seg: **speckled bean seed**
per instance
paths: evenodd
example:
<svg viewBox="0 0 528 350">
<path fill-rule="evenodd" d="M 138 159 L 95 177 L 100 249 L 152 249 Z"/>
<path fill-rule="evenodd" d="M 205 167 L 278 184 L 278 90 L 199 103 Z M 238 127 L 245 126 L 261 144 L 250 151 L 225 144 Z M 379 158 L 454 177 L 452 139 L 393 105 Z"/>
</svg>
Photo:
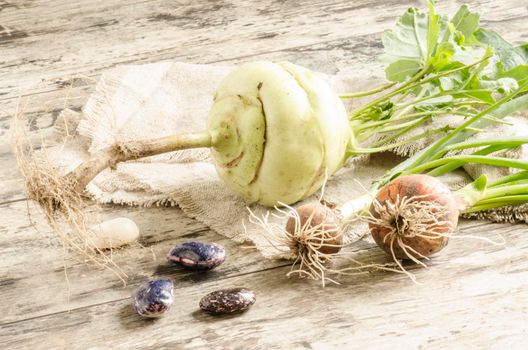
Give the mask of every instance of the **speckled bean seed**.
<svg viewBox="0 0 528 350">
<path fill-rule="evenodd" d="M 213 315 L 226 314 L 243 311 L 247 310 L 250 306 L 254 304 L 256 300 L 256 295 L 252 290 L 245 288 L 232 288 L 228 289 L 219 290 L 208 294 L 202 298 L 199 305 L 201 309 L 208 313 Z"/>
<path fill-rule="evenodd" d="M 167 257 L 169 261 L 176 263 L 190 270 L 209 270 L 214 268 L 223 263 L 226 257 L 226 251 L 224 247 L 218 244 L 205 242 L 191 241 L 178 244 L 171 249 Z"/>
<path fill-rule="evenodd" d="M 134 291 L 132 295 L 134 308 L 137 313 L 145 317 L 158 317 L 169 310 L 174 300 L 173 293 L 173 282 L 165 279 L 161 279 L 157 280 L 152 280 L 142 285 Z"/>
</svg>

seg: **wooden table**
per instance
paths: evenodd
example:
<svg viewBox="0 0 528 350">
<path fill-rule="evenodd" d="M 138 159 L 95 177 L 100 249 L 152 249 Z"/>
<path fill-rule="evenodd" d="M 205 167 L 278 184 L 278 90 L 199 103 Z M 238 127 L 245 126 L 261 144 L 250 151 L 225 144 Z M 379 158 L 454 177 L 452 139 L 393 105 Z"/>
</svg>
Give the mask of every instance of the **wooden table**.
<svg viewBox="0 0 528 350">
<path fill-rule="evenodd" d="M 49 131 L 63 105 L 63 86 L 75 76 L 69 108 L 80 109 L 102 71 L 120 64 L 175 60 L 199 63 L 237 63 L 256 59 L 289 60 L 330 74 L 368 66 L 381 51 L 380 32 L 391 27 L 408 6 L 424 4 L 398 0 L 250 1 L 62 0 L 0 0 L 0 349 L 36 348 L 71 349 L 141 348 L 273 349 L 380 348 L 527 348 L 528 332 L 528 246 L 525 225 L 492 224 L 478 221 L 463 222 L 461 233 L 494 238 L 501 233 L 507 241 L 502 247 L 475 240 L 455 240 L 424 269 L 414 270 L 421 284 L 417 286 L 402 274 L 380 273 L 347 278 L 342 285 L 323 288 L 317 283 L 285 277 L 287 262 L 265 260 L 255 251 L 245 250 L 174 208 L 145 208 L 106 206 L 109 212 L 134 218 L 143 230 L 142 248 L 129 248 L 114 255 L 129 277 L 126 287 L 108 271 L 90 268 L 64 251 L 37 210 L 32 210 L 32 226 L 26 209 L 36 207 L 25 199 L 23 184 L 9 148 L 9 123 L 21 95 L 31 99 L 24 113 L 36 119 L 32 130 Z M 167 265 L 163 256 L 174 243 L 185 238 L 219 242 L 227 247 L 231 256 L 221 268 L 206 274 L 192 274 Z M 470 0 L 470 6 L 482 14 L 482 22 L 516 43 L 528 41 L 528 8 L 525 0 Z M 170 277 L 176 282 L 174 310 L 159 320 L 143 320 L 132 312 L 129 296 L 132 288 L 152 277 Z M 258 292 L 258 301 L 249 312 L 237 316 L 218 318 L 207 316 L 198 310 L 198 300 L 209 291 L 230 286 L 247 286 Z M 442 1 L 439 8 L 452 14 L 462 1 Z M 379 255 L 379 249 L 370 245 L 363 249 L 367 254 Z"/>
</svg>

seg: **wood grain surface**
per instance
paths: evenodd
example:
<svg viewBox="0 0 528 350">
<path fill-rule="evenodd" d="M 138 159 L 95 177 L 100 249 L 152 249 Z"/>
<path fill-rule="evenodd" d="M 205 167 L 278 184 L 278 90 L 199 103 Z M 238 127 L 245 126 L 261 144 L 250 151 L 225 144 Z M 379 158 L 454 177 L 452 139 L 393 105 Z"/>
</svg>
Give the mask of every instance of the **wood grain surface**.
<svg viewBox="0 0 528 350">
<path fill-rule="evenodd" d="M 476 235 L 496 240 L 503 236 L 505 244 L 495 245 L 476 239 L 453 239 L 449 246 L 429 262 L 429 269 L 412 268 L 420 284 L 413 284 L 405 275 L 383 272 L 341 278 L 342 285 L 323 288 L 317 283 L 285 277 L 288 262 L 264 260 L 252 247 L 234 244 L 174 208 L 145 208 L 93 205 L 91 209 L 109 217 L 126 216 L 136 221 L 142 230 L 141 245 L 114 252 L 114 259 L 128 276 L 126 286 L 109 271 L 90 267 L 65 252 L 34 205 L 26 200 L 23 185 L 10 149 L 10 118 L 21 107 L 31 122 L 34 140 L 49 134 L 59 112 L 65 106 L 79 111 L 101 73 L 114 65 L 172 60 L 200 63 L 236 63 L 257 59 L 288 60 L 328 73 L 345 72 L 376 64 L 375 56 L 381 52 L 380 35 L 410 6 L 423 6 L 422 2 L 393 0 L 257 1 L 53 0 L 0 0 L 0 349 L 318 349 L 404 349 L 460 348 L 526 349 L 528 338 L 528 243 L 525 225 L 492 224 L 478 221 L 462 221 L 460 235 Z M 444 0 L 438 5 L 442 12 L 453 13 L 463 2 L 481 13 L 482 22 L 515 43 L 528 42 L 528 3 L 524 0 L 480 0 L 460 1 Z M 189 238 L 222 243 L 230 253 L 225 264 L 210 273 L 194 274 L 167 264 L 165 255 L 173 244 Z M 175 302 L 170 313 L 158 320 L 143 320 L 132 311 L 129 295 L 139 284 L 153 277 L 169 277 L 175 281 Z M 197 302 L 208 292 L 227 287 L 249 287 L 257 292 L 257 303 L 245 314 L 217 318 L 200 313 Z M 366 261 L 385 262 L 388 257 L 368 240 L 347 249 Z"/>
</svg>

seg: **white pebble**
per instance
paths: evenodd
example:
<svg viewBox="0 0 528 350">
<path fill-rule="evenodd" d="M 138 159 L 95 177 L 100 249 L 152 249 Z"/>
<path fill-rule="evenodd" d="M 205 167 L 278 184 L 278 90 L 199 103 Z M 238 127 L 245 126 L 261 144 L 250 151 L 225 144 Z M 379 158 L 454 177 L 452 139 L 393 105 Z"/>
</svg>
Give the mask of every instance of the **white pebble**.
<svg viewBox="0 0 528 350">
<path fill-rule="evenodd" d="M 139 237 L 139 229 L 135 222 L 127 218 L 121 217 L 119 218 L 111 219 L 98 224 L 91 227 L 89 231 L 91 235 L 90 239 L 92 244 L 99 249 L 103 249 L 116 248 L 137 241 Z"/>
</svg>

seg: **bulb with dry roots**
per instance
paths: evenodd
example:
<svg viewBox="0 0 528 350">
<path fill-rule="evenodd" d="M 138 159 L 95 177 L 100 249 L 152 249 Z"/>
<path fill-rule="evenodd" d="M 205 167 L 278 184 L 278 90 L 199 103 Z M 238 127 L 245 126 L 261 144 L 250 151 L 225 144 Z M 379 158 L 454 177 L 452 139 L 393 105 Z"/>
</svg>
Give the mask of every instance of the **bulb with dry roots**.
<svg viewBox="0 0 528 350">
<path fill-rule="evenodd" d="M 276 208 L 288 219 L 285 226 L 269 223 L 268 216 L 259 218 L 250 211 L 250 221 L 264 228 L 267 232 L 266 238 L 277 248 L 287 247 L 294 260 L 288 276 L 295 274 L 300 276 L 322 281 L 324 287 L 327 281 L 338 283 L 332 279 L 327 277 L 327 272 L 333 272 L 328 266 L 340 251 L 344 244 L 343 231 L 338 213 L 325 203 L 315 202 L 299 206 L 295 209 L 288 206 L 284 209 Z"/>
<path fill-rule="evenodd" d="M 294 255 L 299 256 L 304 256 L 308 259 L 312 259 L 316 256 L 321 256 L 322 259 L 329 255 L 338 253 L 341 249 L 343 242 L 343 236 L 338 217 L 336 213 L 329 207 L 318 202 L 300 206 L 296 210 L 297 215 L 289 218 L 286 225 L 286 231 L 290 237 L 289 246 Z"/>
<path fill-rule="evenodd" d="M 342 248 L 346 245 L 351 243 L 353 238 L 358 239 L 362 236 L 353 237 L 346 232 L 350 221 L 358 217 L 358 212 L 367 209 L 371 199 L 370 195 L 365 194 L 341 206 L 333 205 L 321 200 L 302 205 L 296 208 L 288 206 L 284 209 L 276 208 L 283 216 L 272 214 L 280 218 L 286 218 L 286 225 L 269 221 L 269 213 L 262 217 L 258 217 L 250 210 L 250 221 L 266 231 L 266 237 L 276 249 L 285 252 L 281 247 L 286 247 L 293 258 L 292 266 L 288 276 L 295 274 L 299 276 L 321 281 L 324 288 L 327 282 L 339 284 L 335 279 L 328 276 L 352 275 L 377 270 L 387 270 L 394 271 L 393 264 L 378 264 L 361 262 L 341 253 Z M 346 261 L 347 266 L 343 268 L 337 268 L 333 266 L 338 260 Z"/>
<path fill-rule="evenodd" d="M 457 227 L 459 211 L 459 205 L 455 197 L 447 187 L 437 179 L 430 176 L 414 174 L 402 176 L 393 180 L 383 187 L 377 194 L 371 205 L 367 219 L 372 236 L 377 244 L 385 251 L 392 256 L 395 261 L 399 259 L 408 259 L 423 265 L 419 259 L 424 259 L 444 248 Z"/>
<path fill-rule="evenodd" d="M 415 280 L 413 276 L 405 270 L 399 260 L 408 259 L 423 265 L 419 259 L 423 259 L 441 250 L 447 243 L 457 226 L 460 203 L 447 187 L 437 179 L 426 175 L 406 175 L 395 179 L 379 190 L 376 195 L 369 193 L 351 200 L 338 207 L 331 208 L 318 202 L 310 203 L 295 209 L 290 208 L 289 216 L 284 232 L 284 240 L 296 258 L 295 263 L 299 262 L 299 268 L 291 271 L 317 279 L 325 279 L 325 273 L 345 274 L 349 271 L 365 271 L 369 269 L 387 270 L 405 273 Z M 344 239 L 344 228 L 348 222 L 359 219 L 368 222 L 370 231 L 376 243 L 394 258 L 394 264 L 362 263 L 349 257 L 343 256 L 354 265 L 340 270 L 333 270 L 326 265 L 336 258 L 343 245 Z"/>
</svg>

